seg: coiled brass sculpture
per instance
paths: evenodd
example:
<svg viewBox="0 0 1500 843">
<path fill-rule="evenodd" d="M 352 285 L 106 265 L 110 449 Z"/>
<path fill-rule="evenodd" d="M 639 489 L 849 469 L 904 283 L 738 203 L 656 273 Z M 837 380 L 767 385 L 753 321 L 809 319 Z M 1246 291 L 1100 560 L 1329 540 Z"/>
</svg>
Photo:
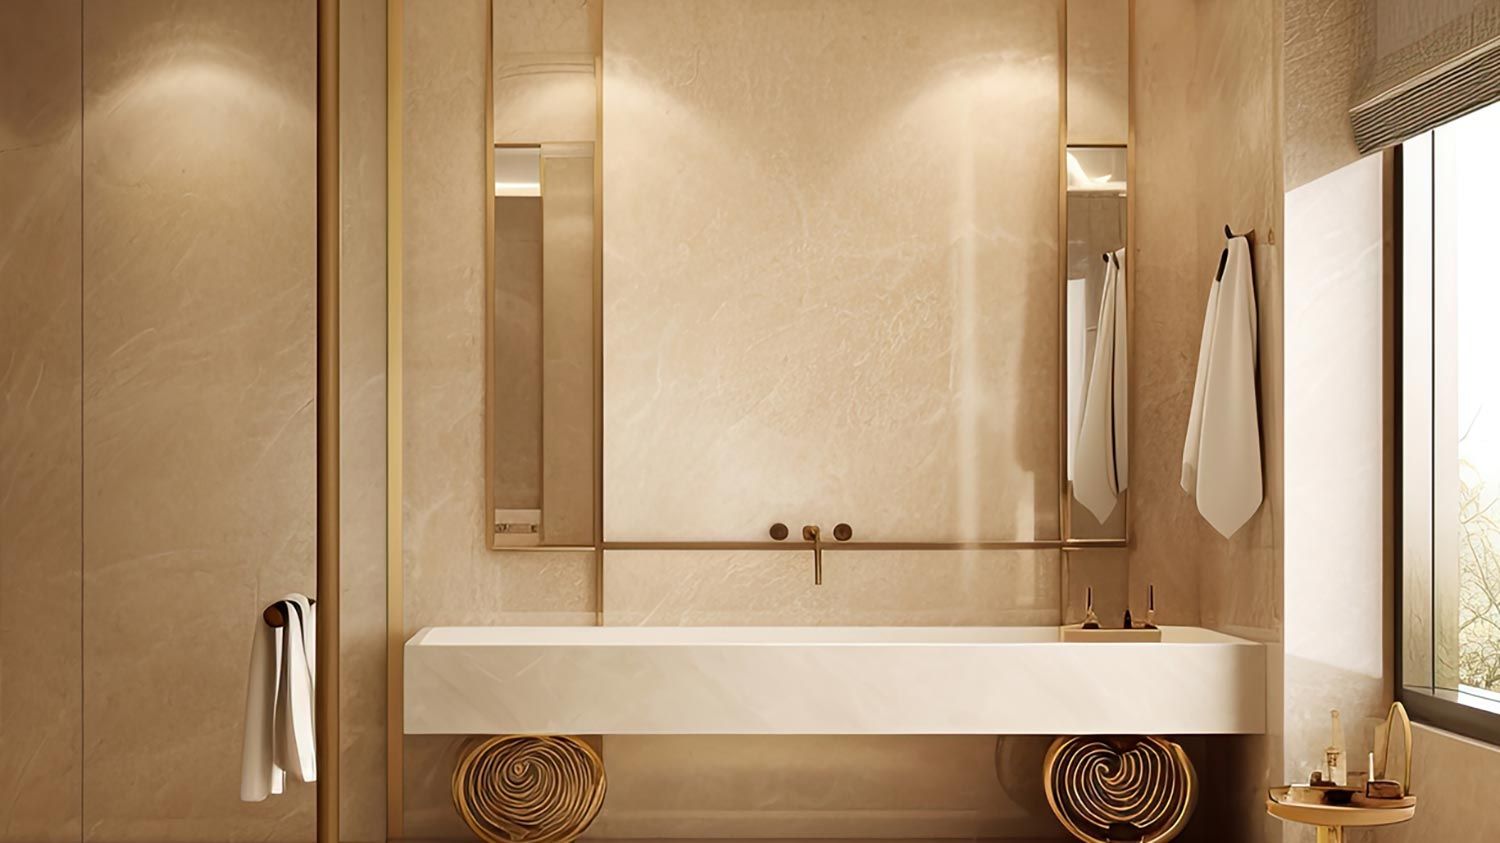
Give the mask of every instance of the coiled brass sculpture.
<svg viewBox="0 0 1500 843">
<path fill-rule="evenodd" d="M 475 743 L 464 754 L 453 773 L 453 795 L 456 808 L 475 835 L 489 843 L 558 843 L 575 839 L 585 831 L 597 815 L 605 798 L 606 778 L 602 760 L 590 745 L 569 736 L 496 736 Z"/>
<path fill-rule="evenodd" d="M 1048 803 L 1060 821 L 1077 839 L 1094 843 L 1137 840 L 1141 843 L 1164 843 L 1178 836 L 1192 814 L 1197 794 L 1196 773 L 1181 746 L 1161 738 L 1124 736 L 1120 737 L 1062 737 L 1053 742 L 1044 762 L 1044 783 Z"/>
</svg>

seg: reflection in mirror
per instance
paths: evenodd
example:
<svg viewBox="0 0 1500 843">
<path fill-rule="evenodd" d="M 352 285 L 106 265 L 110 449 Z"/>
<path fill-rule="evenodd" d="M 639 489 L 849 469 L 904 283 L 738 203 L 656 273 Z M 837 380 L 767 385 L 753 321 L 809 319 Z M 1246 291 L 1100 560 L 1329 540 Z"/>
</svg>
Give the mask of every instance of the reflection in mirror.
<svg viewBox="0 0 1500 843">
<path fill-rule="evenodd" d="M 492 359 L 491 492 L 494 511 L 494 546 L 586 546 L 593 543 L 594 501 L 594 160 L 592 143 L 549 143 L 536 146 L 499 146 L 495 148 Z"/>
<path fill-rule="evenodd" d="M 1125 148 L 1072 148 L 1068 149 L 1066 320 L 1066 337 L 1068 475 L 1073 501 L 1072 522 L 1074 538 L 1110 538 L 1124 535 L 1124 507 L 1117 502 L 1128 485 L 1128 446 L 1125 423 L 1128 411 L 1125 257 L 1126 229 Z"/>
<path fill-rule="evenodd" d="M 493 363 L 490 368 L 493 389 L 491 492 L 495 509 L 495 543 L 500 544 L 534 544 L 539 542 L 542 462 L 542 218 L 540 146 L 494 148 Z"/>
<path fill-rule="evenodd" d="M 599 252 L 595 154 L 598 133 L 596 63 L 600 48 L 598 3 L 573 0 L 492 0 L 491 65 L 491 132 L 494 192 L 489 265 L 487 452 L 488 543 L 492 547 L 588 548 L 596 545 L 598 386 L 596 373 Z"/>
</svg>

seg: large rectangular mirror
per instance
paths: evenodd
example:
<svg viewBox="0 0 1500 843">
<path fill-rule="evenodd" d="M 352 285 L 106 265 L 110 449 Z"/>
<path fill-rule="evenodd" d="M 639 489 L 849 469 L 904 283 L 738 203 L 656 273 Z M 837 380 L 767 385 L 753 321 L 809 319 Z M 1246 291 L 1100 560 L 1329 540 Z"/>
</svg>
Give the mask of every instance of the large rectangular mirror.
<svg viewBox="0 0 1500 843">
<path fill-rule="evenodd" d="M 1129 0 L 1067 0 L 1067 123 L 1065 157 L 1065 256 L 1061 281 L 1063 285 L 1065 402 L 1066 538 L 1074 542 L 1122 541 L 1127 537 L 1129 466 L 1128 426 L 1129 408 L 1129 291 L 1127 170 L 1129 165 L 1128 52 Z"/>
<path fill-rule="evenodd" d="M 492 204 L 488 220 L 487 484 L 491 548 L 583 548 L 597 545 L 597 509 L 599 206 L 597 194 L 595 65 L 591 19 L 587 4 L 537 4 L 495 0 L 492 40 Z"/>
</svg>

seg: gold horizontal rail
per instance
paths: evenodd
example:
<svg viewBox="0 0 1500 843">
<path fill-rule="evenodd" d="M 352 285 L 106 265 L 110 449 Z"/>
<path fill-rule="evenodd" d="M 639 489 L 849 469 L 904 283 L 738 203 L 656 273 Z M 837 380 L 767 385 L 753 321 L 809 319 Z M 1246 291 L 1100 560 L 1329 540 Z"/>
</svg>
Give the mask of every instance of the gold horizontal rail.
<svg viewBox="0 0 1500 843">
<path fill-rule="evenodd" d="M 822 547 L 825 552 L 848 551 L 979 550 L 1079 550 L 1125 548 L 1128 544 L 1122 539 L 967 541 L 937 542 L 867 541 L 823 542 Z M 814 543 L 807 541 L 779 541 L 763 540 L 741 541 L 705 541 L 676 540 L 672 541 L 605 541 L 603 550 L 654 550 L 687 551 L 698 550 L 811 551 Z"/>
</svg>

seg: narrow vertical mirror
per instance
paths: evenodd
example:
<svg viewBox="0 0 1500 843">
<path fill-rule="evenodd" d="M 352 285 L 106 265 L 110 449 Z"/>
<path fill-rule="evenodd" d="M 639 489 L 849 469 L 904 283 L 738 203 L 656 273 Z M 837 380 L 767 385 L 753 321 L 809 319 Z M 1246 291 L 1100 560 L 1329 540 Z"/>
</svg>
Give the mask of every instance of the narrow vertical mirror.
<svg viewBox="0 0 1500 843">
<path fill-rule="evenodd" d="M 553 4 L 544 9 L 528 3 L 496 0 L 491 44 L 493 201 L 489 233 L 487 484 L 490 548 L 591 547 L 596 543 L 597 319 L 596 113 L 594 39 L 587 5 Z"/>
<path fill-rule="evenodd" d="M 1064 438 L 1068 492 L 1066 538 L 1075 541 L 1125 539 L 1129 462 L 1128 431 L 1129 270 L 1126 251 L 1128 227 L 1127 185 L 1129 120 L 1128 97 L 1128 0 L 1067 0 L 1067 108 L 1065 202 L 1066 248 L 1063 277 L 1065 399 Z"/>
<path fill-rule="evenodd" d="M 495 146 L 492 272 L 491 448 L 490 487 L 494 517 L 492 546 L 592 546 L 594 502 L 594 155 L 592 142 Z"/>
</svg>

